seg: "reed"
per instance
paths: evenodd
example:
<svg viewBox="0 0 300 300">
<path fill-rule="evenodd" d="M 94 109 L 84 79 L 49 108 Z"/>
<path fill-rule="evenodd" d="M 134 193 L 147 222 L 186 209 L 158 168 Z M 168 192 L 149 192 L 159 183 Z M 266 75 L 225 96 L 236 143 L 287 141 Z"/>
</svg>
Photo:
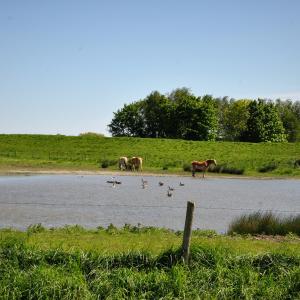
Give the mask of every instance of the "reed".
<svg viewBox="0 0 300 300">
<path fill-rule="evenodd" d="M 245 234 L 255 234 L 278 235 L 286 235 L 292 233 L 300 235 L 300 215 L 293 215 L 284 217 L 280 217 L 271 212 L 266 212 L 264 213 L 260 212 L 256 212 L 248 215 L 243 215 L 239 217 L 232 222 L 229 227 L 228 233 L 230 234 L 234 233 Z"/>
</svg>

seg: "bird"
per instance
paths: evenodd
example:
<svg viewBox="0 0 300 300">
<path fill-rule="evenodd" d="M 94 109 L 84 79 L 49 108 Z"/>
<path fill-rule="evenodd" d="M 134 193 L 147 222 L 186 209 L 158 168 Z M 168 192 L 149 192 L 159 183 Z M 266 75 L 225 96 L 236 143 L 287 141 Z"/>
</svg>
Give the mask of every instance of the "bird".
<svg viewBox="0 0 300 300">
<path fill-rule="evenodd" d="M 179 186 L 184 186 L 185 184 L 181 182 L 180 181 Z"/>
<path fill-rule="evenodd" d="M 142 184 L 142 188 L 145 189 L 148 185 L 148 181 L 147 181 L 142 178 L 141 177 Z"/>
<path fill-rule="evenodd" d="M 121 184 L 122 182 L 115 179 L 115 177 L 110 178 L 113 180 L 108 180 L 107 183 L 116 184 Z"/>
<path fill-rule="evenodd" d="M 142 185 L 148 185 L 148 181 L 147 181 L 142 178 L 141 177 Z"/>
<path fill-rule="evenodd" d="M 115 177 L 110 178 L 113 180 L 108 180 L 107 183 L 112 184 L 112 187 L 115 188 L 116 184 L 121 184 L 121 182 L 116 180 Z"/>
<path fill-rule="evenodd" d="M 163 182 L 159 181 L 159 186 L 163 186 L 165 184 Z"/>
<path fill-rule="evenodd" d="M 174 196 L 173 195 L 171 191 L 169 189 L 167 192 L 167 196 L 170 197 Z"/>
<path fill-rule="evenodd" d="M 172 187 L 168 186 L 168 189 L 169 191 L 173 191 L 176 190 Z"/>
<path fill-rule="evenodd" d="M 116 181 L 115 177 L 112 177 L 112 186 L 114 189 L 116 185 Z"/>
</svg>

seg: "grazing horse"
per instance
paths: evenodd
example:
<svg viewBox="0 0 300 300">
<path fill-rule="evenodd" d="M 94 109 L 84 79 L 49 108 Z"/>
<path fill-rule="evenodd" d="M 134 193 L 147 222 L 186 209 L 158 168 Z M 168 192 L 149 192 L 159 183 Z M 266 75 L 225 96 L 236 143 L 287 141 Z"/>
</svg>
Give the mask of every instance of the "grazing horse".
<svg viewBox="0 0 300 300">
<path fill-rule="evenodd" d="M 131 168 L 131 170 L 136 171 L 134 170 L 141 171 L 142 171 L 142 163 L 143 161 L 141 157 L 132 157 L 128 162 L 128 163 Z"/>
<path fill-rule="evenodd" d="M 198 171 L 202 171 L 203 173 L 203 178 L 206 171 L 211 165 L 215 165 L 216 167 L 217 163 L 216 160 L 212 159 L 208 159 L 210 160 L 202 161 L 193 161 L 192 164 L 192 176 L 195 177 L 195 172 Z"/>
<path fill-rule="evenodd" d="M 126 157 L 120 157 L 119 160 L 119 169 L 122 170 L 126 170 L 128 167 L 128 158 Z"/>
</svg>

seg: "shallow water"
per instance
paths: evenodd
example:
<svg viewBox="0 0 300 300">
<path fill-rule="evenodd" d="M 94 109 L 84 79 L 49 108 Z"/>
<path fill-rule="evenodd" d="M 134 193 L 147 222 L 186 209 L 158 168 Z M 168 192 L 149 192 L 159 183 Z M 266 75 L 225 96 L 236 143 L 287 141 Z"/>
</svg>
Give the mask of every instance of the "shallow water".
<svg viewBox="0 0 300 300">
<path fill-rule="evenodd" d="M 280 215 L 287 215 L 300 213 L 300 180 L 266 180 L 244 179 L 223 179 L 180 177 L 173 177 L 143 176 L 149 182 L 145 188 L 142 187 L 141 176 L 119 176 L 115 178 L 123 183 L 114 186 L 106 182 L 112 178 L 106 175 L 39 175 L 37 176 L 0 176 L 0 227 L 12 227 L 25 230 L 29 225 L 40 223 L 48 227 L 56 227 L 68 224 L 78 224 L 88 227 L 107 226 L 111 223 L 120 227 L 127 223 L 134 225 L 141 224 L 147 226 L 164 227 L 182 231 L 184 227 L 187 200 L 195 202 L 195 210 L 193 228 L 208 229 L 213 229 L 221 233 L 226 232 L 229 224 L 234 218 L 242 214 L 257 211 L 273 211 Z M 172 196 L 167 196 L 168 186 L 173 187 Z M 163 186 L 159 186 L 159 181 L 165 182 Z M 185 186 L 179 186 L 180 181 Z"/>
</svg>

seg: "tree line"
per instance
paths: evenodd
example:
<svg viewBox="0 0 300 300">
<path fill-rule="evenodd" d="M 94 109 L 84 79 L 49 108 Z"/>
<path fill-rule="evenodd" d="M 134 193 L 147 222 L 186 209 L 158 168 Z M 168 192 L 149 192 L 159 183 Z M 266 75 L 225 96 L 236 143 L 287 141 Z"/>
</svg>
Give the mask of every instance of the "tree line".
<svg viewBox="0 0 300 300">
<path fill-rule="evenodd" d="M 293 102 L 289 100 L 283 101 L 279 99 L 275 101 L 261 99 L 255 100 L 249 99 L 215 98 L 210 95 L 196 96 L 190 92 L 188 88 L 179 88 L 166 95 L 162 94 L 157 91 L 152 92 L 146 98 L 125 105 L 120 109 L 115 112 L 112 120 L 108 127 L 110 133 L 114 136 L 173 138 L 179 139 L 213 141 L 215 140 L 261 142 L 282 142 L 286 141 L 293 142 L 300 141 L 300 101 Z"/>
</svg>

